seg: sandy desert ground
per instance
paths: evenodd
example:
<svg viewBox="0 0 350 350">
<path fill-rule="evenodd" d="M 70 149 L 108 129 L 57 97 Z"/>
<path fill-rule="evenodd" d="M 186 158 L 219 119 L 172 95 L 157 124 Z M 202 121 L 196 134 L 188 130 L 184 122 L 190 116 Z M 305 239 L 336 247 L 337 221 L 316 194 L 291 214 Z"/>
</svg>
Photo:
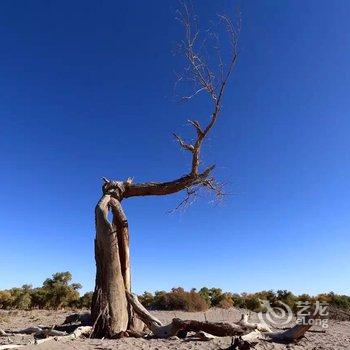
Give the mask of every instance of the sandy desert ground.
<svg viewBox="0 0 350 350">
<path fill-rule="evenodd" d="M 115 340 L 81 339 L 72 341 L 51 341 L 38 345 L 34 345 L 33 337 L 29 335 L 16 335 L 10 337 L 4 336 L 0 338 L 0 345 L 9 344 L 22 344 L 27 345 L 21 349 L 32 350 L 71 350 L 75 349 L 88 350 L 128 350 L 126 349 L 155 350 L 170 349 L 177 350 L 190 350 L 201 349 L 205 350 L 214 349 L 227 349 L 231 344 L 231 337 L 217 338 L 206 342 L 200 341 L 141 339 L 131 338 L 127 338 Z M 271 343 L 265 341 L 255 347 L 256 350 L 265 349 L 299 349 L 316 350 L 331 349 L 335 350 L 346 349 L 350 349 L 350 321 L 334 321 L 330 320 L 328 328 L 325 333 L 307 333 L 306 338 L 301 341 L 297 344 L 287 345 Z M 0 328 L 6 330 L 17 330 L 32 326 L 43 325 L 48 326 L 58 324 L 62 324 L 66 316 L 73 312 L 39 310 L 29 311 L 8 311 L 0 310 Z M 186 319 L 192 319 L 212 321 L 237 322 L 242 314 L 242 310 L 233 308 L 228 310 L 216 309 L 212 309 L 204 313 L 192 313 L 177 311 L 158 311 L 154 313 L 160 320 L 166 322 L 175 317 Z M 258 321 L 257 314 L 251 313 L 251 321 Z M 322 329 L 315 326 L 313 329 Z"/>
</svg>

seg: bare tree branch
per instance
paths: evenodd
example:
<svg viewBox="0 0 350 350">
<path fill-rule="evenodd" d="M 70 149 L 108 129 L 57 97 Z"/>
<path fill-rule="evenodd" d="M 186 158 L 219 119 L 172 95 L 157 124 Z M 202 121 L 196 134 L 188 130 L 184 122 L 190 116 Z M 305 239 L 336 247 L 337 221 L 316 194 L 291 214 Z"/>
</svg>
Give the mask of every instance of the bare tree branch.
<svg viewBox="0 0 350 350">
<path fill-rule="evenodd" d="M 183 96 L 181 100 L 188 101 L 204 92 L 208 96 L 212 109 L 209 115 L 207 123 L 202 126 L 198 120 L 188 120 L 189 124 L 196 130 L 196 136 L 192 142 L 187 142 L 179 135 L 173 134 L 182 149 L 189 151 L 192 155 L 191 167 L 188 174 L 172 181 L 159 183 L 155 182 L 150 182 L 135 184 L 131 181 L 122 182 L 105 180 L 104 191 L 119 199 L 135 196 L 158 195 L 164 195 L 186 190 L 186 196 L 179 206 L 191 204 L 201 189 L 207 189 L 214 193 L 216 197 L 220 198 L 224 195 L 222 185 L 218 183 L 212 175 L 213 165 L 203 170 L 200 169 L 202 144 L 210 131 L 215 125 L 222 109 L 222 101 L 228 82 L 237 60 L 238 54 L 237 48 L 240 25 L 235 26 L 229 17 L 225 15 L 218 15 L 219 21 L 224 30 L 228 44 L 225 50 L 228 57 L 224 61 L 223 54 L 219 33 L 211 29 L 203 31 L 200 30 L 197 18 L 186 2 L 181 2 L 182 8 L 177 11 L 178 19 L 184 29 L 184 38 L 180 43 L 179 48 L 186 62 L 183 74 L 176 74 L 176 85 L 185 82 L 192 84 L 193 91 Z M 214 40 L 211 49 L 215 50 L 216 63 L 212 69 L 213 62 L 209 61 L 209 44 Z"/>
<path fill-rule="evenodd" d="M 167 182 L 151 182 L 143 183 L 139 184 L 135 183 L 130 184 L 125 187 L 125 191 L 123 197 L 126 198 L 134 196 L 161 195 L 165 195 L 175 193 L 193 186 L 199 185 L 203 184 L 205 180 L 207 180 L 210 174 L 215 167 L 214 164 L 206 169 L 201 173 L 194 176 L 193 174 L 189 174 L 175 180 Z"/>
<path fill-rule="evenodd" d="M 193 145 L 185 143 L 183 139 L 176 134 L 174 132 L 173 136 L 174 134 L 175 139 L 179 142 L 180 146 L 186 150 L 187 150 L 193 153 L 194 149 Z"/>
</svg>

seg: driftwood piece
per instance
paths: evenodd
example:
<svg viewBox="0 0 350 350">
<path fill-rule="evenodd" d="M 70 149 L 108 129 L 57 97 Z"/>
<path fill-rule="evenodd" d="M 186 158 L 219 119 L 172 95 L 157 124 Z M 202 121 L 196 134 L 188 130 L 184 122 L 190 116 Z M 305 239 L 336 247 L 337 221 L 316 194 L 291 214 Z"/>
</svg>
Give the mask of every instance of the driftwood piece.
<svg viewBox="0 0 350 350">
<path fill-rule="evenodd" d="M 76 329 L 76 330 L 70 334 L 61 336 L 52 336 L 47 338 L 41 339 L 37 339 L 35 340 L 35 344 L 41 344 L 45 342 L 54 340 L 58 341 L 63 340 L 72 340 L 77 339 L 83 336 L 88 336 L 91 334 L 92 328 L 91 326 L 82 326 L 77 328 Z"/>
<path fill-rule="evenodd" d="M 230 347 L 225 350 L 249 350 L 253 348 L 254 350 L 254 345 L 249 342 L 244 340 L 241 337 L 237 337 L 232 340 L 232 343 Z"/>
<path fill-rule="evenodd" d="M 237 344 L 237 348 L 239 349 L 247 347 L 249 349 L 248 345 L 252 346 L 256 345 L 259 341 L 265 337 L 274 342 L 289 343 L 295 342 L 299 341 L 312 326 L 308 324 L 302 325 L 304 324 L 298 324 L 282 332 L 269 332 L 261 333 L 257 328 L 252 332 L 242 336 L 240 339 L 244 342 Z M 248 326 L 250 325 L 247 318 L 246 319 Z M 239 323 L 242 324 L 242 322 Z"/>
<path fill-rule="evenodd" d="M 162 326 L 162 325 L 161 321 L 151 314 L 149 312 L 141 303 L 138 299 L 136 295 L 127 291 L 126 292 L 126 296 L 129 302 L 132 306 L 134 310 L 142 321 L 152 330 L 153 326 L 154 325 L 158 326 Z"/>
<path fill-rule="evenodd" d="M 132 306 L 135 312 L 139 317 L 149 328 L 157 338 L 168 338 L 177 335 L 179 331 L 185 332 L 204 332 L 216 336 L 233 336 L 242 335 L 246 333 L 245 329 L 238 325 L 233 325 L 226 323 L 211 323 L 192 320 L 182 320 L 175 317 L 170 324 L 164 326 L 159 320 L 149 313 L 149 312 L 139 301 L 136 295 L 133 294 L 126 291 L 127 299 Z"/>
<path fill-rule="evenodd" d="M 75 323 L 79 323 L 83 326 L 86 326 L 91 325 L 91 314 L 88 312 L 84 312 L 86 313 L 75 313 L 67 316 L 64 321 L 63 324 L 64 325 Z"/>
<path fill-rule="evenodd" d="M 92 326 L 79 326 L 81 327 L 76 327 L 72 333 L 68 334 L 64 331 L 59 331 L 54 327 L 43 329 L 45 327 L 31 327 L 21 330 L 12 332 L 15 334 L 34 334 L 35 340 L 35 344 L 38 345 L 48 341 L 57 340 L 55 341 L 64 340 L 73 340 L 79 338 L 83 336 L 89 336 L 92 331 Z M 26 346 L 19 344 L 9 344 L 5 345 L 0 345 L 0 350 L 20 348 Z M 8 336 L 10 334 L 3 331 L 0 334 Z"/>
<path fill-rule="evenodd" d="M 186 340 L 191 341 L 191 340 L 202 341 L 209 341 L 217 338 L 217 337 L 211 334 L 207 333 L 203 331 L 199 331 L 201 332 L 198 332 L 193 335 L 189 336 Z M 174 337 L 176 337 L 175 335 Z"/>
<path fill-rule="evenodd" d="M 313 330 L 309 329 L 308 331 L 307 329 L 307 332 L 316 333 L 326 333 L 326 330 Z"/>
<path fill-rule="evenodd" d="M 283 332 L 272 333 L 265 333 L 264 335 L 270 339 L 276 342 L 280 342 L 287 343 L 295 342 L 299 340 L 304 337 L 305 333 L 313 326 L 309 324 L 298 324 Z"/>
<path fill-rule="evenodd" d="M 283 342 L 288 343 L 295 342 L 301 339 L 312 326 L 312 323 L 309 322 L 310 318 L 306 319 L 304 324 L 298 324 L 283 332 L 276 332 L 266 331 L 270 328 L 261 324 L 249 323 L 248 317 L 243 316 L 241 320 L 238 324 L 219 323 L 204 322 L 192 320 L 182 320 L 175 317 L 170 324 L 164 326 L 159 320 L 149 313 L 149 312 L 139 301 L 136 295 L 126 292 L 127 299 L 132 306 L 135 312 L 139 317 L 150 329 L 156 338 L 168 338 L 177 335 L 179 331 L 184 333 L 191 332 L 204 332 L 213 336 L 240 336 L 244 344 L 247 343 L 257 343 L 262 336 L 266 337 L 271 340 L 277 342 Z M 249 333 L 253 328 L 255 330 Z M 261 333 L 262 330 L 266 333 Z"/>
<path fill-rule="evenodd" d="M 38 333 L 38 332 L 42 332 L 44 330 L 40 327 L 36 326 L 32 327 L 29 327 L 21 330 L 13 331 L 12 332 L 12 333 L 17 334 L 26 334 L 28 335 Z"/>
<path fill-rule="evenodd" d="M 198 332 L 202 331 L 218 337 L 229 336 L 236 336 L 246 334 L 247 330 L 236 324 L 222 323 L 204 322 L 192 320 L 183 320 L 176 318 L 172 320 L 173 325 L 180 330 L 187 332 Z"/>
<path fill-rule="evenodd" d="M 244 341 L 251 343 L 257 343 L 262 335 L 262 334 L 259 330 L 255 329 L 255 330 L 249 333 L 242 336 L 241 339 Z"/>
<path fill-rule="evenodd" d="M 51 336 L 55 337 L 56 336 L 65 336 L 68 334 L 64 331 L 61 331 L 53 329 L 49 328 L 51 329 L 45 329 L 38 332 L 34 334 L 34 337 L 38 339 L 42 338 L 46 338 Z"/>
<path fill-rule="evenodd" d="M 83 336 L 89 336 L 92 330 L 92 327 L 90 326 L 80 326 L 82 327 L 78 327 L 75 331 L 68 335 L 60 338 L 60 339 L 64 338 L 65 339 L 75 339 L 79 338 Z"/>
<path fill-rule="evenodd" d="M 86 326 L 83 324 L 64 324 L 62 325 L 57 325 L 52 329 L 59 331 L 66 332 L 66 334 L 70 334 L 74 332 L 79 326 Z"/>
<path fill-rule="evenodd" d="M 243 313 L 241 319 L 237 324 L 242 326 L 248 329 L 254 330 L 256 329 L 261 332 L 272 332 L 271 328 L 267 325 L 262 323 L 250 323 L 248 319 L 248 315 Z"/>
</svg>

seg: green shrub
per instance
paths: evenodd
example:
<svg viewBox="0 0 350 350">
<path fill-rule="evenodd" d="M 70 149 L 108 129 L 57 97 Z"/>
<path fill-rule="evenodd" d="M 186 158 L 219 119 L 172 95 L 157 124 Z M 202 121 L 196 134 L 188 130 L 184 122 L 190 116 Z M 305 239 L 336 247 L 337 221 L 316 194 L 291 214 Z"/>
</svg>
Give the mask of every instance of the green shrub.
<svg viewBox="0 0 350 350">
<path fill-rule="evenodd" d="M 152 308 L 153 305 L 155 300 L 154 300 L 155 298 L 152 293 L 146 292 L 146 290 L 143 294 L 138 297 L 139 300 L 145 308 L 149 309 Z"/>
<path fill-rule="evenodd" d="M 78 308 L 83 308 L 90 309 L 91 307 L 92 302 L 93 292 L 87 292 L 82 296 L 80 297 L 78 302 L 77 305 Z"/>
<path fill-rule="evenodd" d="M 54 309 L 72 307 L 90 307 L 91 303 L 92 293 L 86 293 L 81 299 L 78 291 L 81 287 L 81 285 L 76 283 L 69 283 L 73 277 L 70 272 L 62 272 L 54 274 L 51 278 L 46 279 L 42 287 L 33 289 L 31 285 L 24 285 L 20 288 L 13 288 L 9 290 L 0 291 L 0 308 L 7 309 L 22 309 L 26 310 L 36 308 Z"/>
<path fill-rule="evenodd" d="M 208 309 L 208 305 L 204 298 L 198 293 L 194 289 L 189 292 L 186 291 L 182 288 L 173 288 L 170 292 L 160 291 L 155 292 L 153 303 L 151 305 L 152 308 L 160 310 L 173 310 L 196 311 L 203 311 Z"/>
<path fill-rule="evenodd" d="M 204 287 L 199 290 L 199 293 L 201 296 L 206 302 L 208 306 L 212 306 L 224 308 L 229 308 L 233 306 L 234 304 L 233 295 L 230 293 L 223 293 L 223 291 L 219 288 L 210 288 Z"/>
<path fill-rule="evenodd" d="M 296 308 L 296 303 L 298 300 L 298 299 L 294 294 L 289 291 L 285 290 L 278 290 L 277 293 L 277 299 L 287 305 L 293 310 Z"/>
<path fill-rule="evenodd" d="M 54 274 L 51 278 L 46 279 L 43 284 L 43 288 L 46 293 L 47 305 L 50 308 L 56 309 L 74 306 L 78 303 L 79 299 L 79 294 L 78 290 L 83 286 L 75 283 L 71 284 L 68 283 L 73 279 L 71 273 L 67 271 L 68 272 L 63 272 Z"/>
<path fill-rule="evenodd" d="M 245 306 L 245 302 L 244 298 L 239 294 L 235 293 L 233 295 L 232 293 L 233 306 L 239 308 L 244 308 Z"/>
<path fill-rule="evenodd" d="M 329 304 L 330 304 L 338 308 L 346 310 L 350 310 L 350 297 L 345 295 L 337 295 L 332 292 L 328 294 L 329 299 L 328 300 Z"/>
<path fill-rule="evenodd" d="M 255 312 L 259 312 L 264 311 L 260 301 L 260 298 L 254 294 L 249 294 L 251 295 L 246 295 L 244 298 L 245 307 L 250 310 Z"/>
<path fill-rule="evenodd" d="M 3 309 L 7 309 L 11 307 L 12 301 L 12 296 L 10 291 L 4 290 L 5 291 L 0 291 L 0 308 Z"/>
<path fill-rule="evenodd" d="M 200 296 L 204 299 L 209 306 L 211 306 L 211 298 L 210 289 L 206 287 L 204 287 L 199 290 L 199 292 Z"/>
<path fill-rule="evenodd" d="M 209 291 L 210 298 L 211 304 L 211 306 L 218 306 L 220 302 L 222 299 L 223 293 L 221 289 L 219 288 L 211 288 Z"/>
<path fill-rule="evenodd" d="M 14 308 L 22 309 L 26 310 L 30 309 L 31 305 L 31 286 L 27 285 L 25 285 L 21 288 L 13 288 L 9 290 L 9 291 L 11 295 L 11 307 Z"/>
</svg>

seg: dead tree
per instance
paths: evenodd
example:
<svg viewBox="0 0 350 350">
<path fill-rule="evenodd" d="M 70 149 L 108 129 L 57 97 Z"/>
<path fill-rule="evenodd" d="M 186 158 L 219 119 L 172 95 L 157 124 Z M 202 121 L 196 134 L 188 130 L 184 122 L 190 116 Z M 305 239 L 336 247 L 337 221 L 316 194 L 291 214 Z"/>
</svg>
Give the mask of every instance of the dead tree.
<svg viewBox="0 0 350 350">
<path fill-rule="evenodd" d="M 202 169 L 201 162 L 201 152 L 203 143 L 215 125 L 221 112 L 223 98 L 228 82 L 237 60 L 237 52 L 238 28 L 227 16 L 219 16 L 219 20 L 225 33 L 228 43 L 225 48 L 226 57 L 221 51 L 218 34 L 210 30 L 205 32 L 205 38 L 201 41 L 201 33 L 198 27 L 196 19 L 192 14 L 188 6 L 183 5 L 183 9 L 178 12 L 180 21 L 184 27 L 185 37 L 180 46 L 186 62 L 184 73 L 177 78 L 182 81 L 192 84 L 192 91 L 188 96 L 184 96 L 183 100 L 189 100 L 201 93 L 205 94 L 210 102 L 211 109 L 208 113 L 207 121 L 188 120 L 195 132 L 195 138 L 192 142 L 188 142 L 178 135 L 173 134 L 181 148 L 191 155 L 191 166 L 187 174 L 171 181 L 163 182 L 156 182 L 136 183 L 130 178 L 125 181 L 114 181 L 104 178 L 102 189 L 102 196 L 95 209 L 96 231 L 95 247 L 96 273 L 96 282 L 92 305 L 93 337 L 114 337 L 123 334 L 126 330 L 139 331 L 141 322 L 134 316 L 134 312 L 126 296 L 126 292 L 131 292 L 131 284 L 128 222 L 121 204 L 124 199 L 140 196 L 167 195 L 182 191 L 186 192 L 185 198 L 179 205 L 188 205 L 201 189 L 208 189 L 212 191 L 218 196 L 222 196 L 222 189 L 213 176 L 214 164 Z M 209 42 L 214 43 L 215 57 L 207 55 Z M 113 215 L 112 223 L 108 219 L 109 210 Z M 214 57 L 217 64 L 213 67 Z"/>
</svg>

